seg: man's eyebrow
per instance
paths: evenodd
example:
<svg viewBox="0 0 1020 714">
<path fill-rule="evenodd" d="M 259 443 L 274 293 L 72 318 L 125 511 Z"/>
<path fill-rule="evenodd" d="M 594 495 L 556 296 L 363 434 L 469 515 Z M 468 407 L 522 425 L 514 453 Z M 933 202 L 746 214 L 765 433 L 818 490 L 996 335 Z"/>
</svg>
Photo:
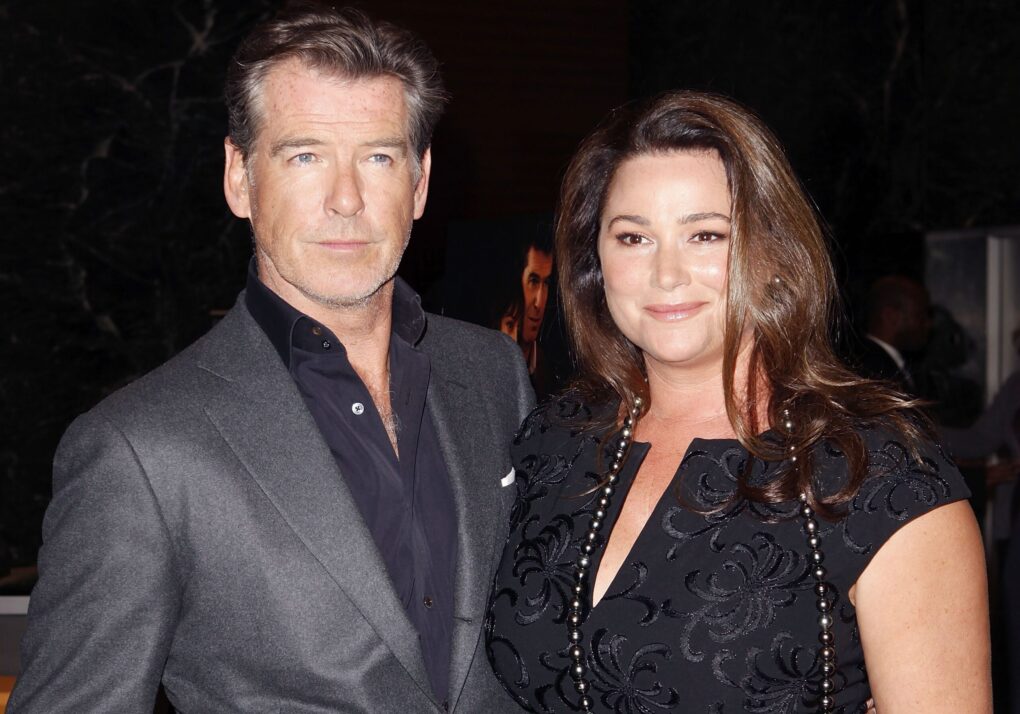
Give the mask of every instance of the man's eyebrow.
<svg viewBox="0 0 1020 714">
<path fill-rule="evenodd" d="M 405 138 L 399 137 L 383 137 L 366 141 L 361 144 L 362 147 L 395 148 L 407 151 L 408 146 L 408 142 Z"/>
<path fill-rule="evenodd" d="M 285 150 L 290 149 L 313 147 L 324 145 L 325 142 L 319 139 L 308 137 L 288 137 L 273 143 L 270 147 L 269 156 L 274 157 Z"/>
</svg>

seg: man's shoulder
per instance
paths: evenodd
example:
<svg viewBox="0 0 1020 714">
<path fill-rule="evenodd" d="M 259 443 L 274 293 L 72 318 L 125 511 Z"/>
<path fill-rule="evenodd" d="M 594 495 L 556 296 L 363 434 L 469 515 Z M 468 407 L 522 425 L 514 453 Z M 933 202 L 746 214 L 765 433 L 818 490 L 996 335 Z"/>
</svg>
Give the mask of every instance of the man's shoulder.
<svg viewBox="0 0 1020 714">
<path fill-rule="evenodd" d="M 203 365 L 206 356 L 219 352 L 232 346 L 236 348 L 244 331 L 238 323 L 243 317 L 237 314 L 240 308 L 236 307 L 202 336 L 165 362 L 130 382 L 105 398 L 94 407 L 91 412 L 119 422 L 124 419 L 138 419 L 145 415 L 179 412 L 199 395 L 207 393 L 210 383 L 217 381 L 216 375 Z"/>
<path fill-rule="evenodd" d="M 516 345 L 509 337 L 498 331 L 433 313 L 426 313 L 427 319 L 426 331 L 422 341 L 423 346 L 431 353 L 439 356 L 454 355 L 459 352 L 469 355 L 497 357 L 501 355 L 513 355 Z"/>
<path fill-rule="evenodd" d="M 421 349 L 429 356 L 434 374 L 449 381 L 459 383 L 484 392 L 495 402 L 514 403 L 518 408 L 514 411 L 515 427 L 534 403 L 534 396 L 521 350 L 516 343 L 503 333 L 439 315 L 428 314 L 426 331 L 421 343 Z"/>
</svg>

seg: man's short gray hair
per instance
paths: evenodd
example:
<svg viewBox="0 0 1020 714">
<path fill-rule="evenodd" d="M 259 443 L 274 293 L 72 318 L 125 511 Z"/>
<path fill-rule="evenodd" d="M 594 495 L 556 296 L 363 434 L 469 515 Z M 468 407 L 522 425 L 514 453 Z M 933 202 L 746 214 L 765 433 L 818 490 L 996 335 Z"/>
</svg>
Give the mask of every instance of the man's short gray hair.
<svg viewBox="0 0 1020 714">
<path fill-rule="evenodd" d="M 413 33 L 386 22 L 374 21 L 357 9 L 300 4 L 290 6 L 271 19 L 257 26 L 239 46 L 228 69 L 225 90 L 229 122 L 229 137 L 246 160 L 253 149 L 262 121 L 261 91 L 266 76 L 273 67 L 295 58 L 308 68 L 346 79 L 362 79 L 391 76 L 402 81 L 408 113 L 408 135 L 418 164 L 430 145 L 433 132 L 447 100 L 437 61 L 425 44 Z"/>
</svg>

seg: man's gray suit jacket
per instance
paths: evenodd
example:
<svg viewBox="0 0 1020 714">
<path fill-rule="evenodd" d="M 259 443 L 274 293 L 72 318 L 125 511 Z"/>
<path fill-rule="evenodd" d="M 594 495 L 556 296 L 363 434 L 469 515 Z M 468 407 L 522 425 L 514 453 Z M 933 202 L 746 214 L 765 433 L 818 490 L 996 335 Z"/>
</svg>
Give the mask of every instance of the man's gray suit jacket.
<svg viewBox="0 0 1020 714">
<path fill-rule="evenodd" d="M 22 645 L 22 671 L 8 713 L 151 712 L 160 681 L 179 712 L 442 712 L 444 706 L 432 695 L 415 631 L 393 589 L 384 564 L 332 456 L 281 359 L 245 307 L 244 295 L 215 329 L 171 361 L 117 393 L 71 424 L 55 456 L 53 499 L 45 517 L 39 581 L 31 596 L 28 629 Z M 458 555 L 448 709 L 457 712 L 518 712 L 490 671 L 481 633 L 491 579 L 506 534 L 508 513 L 517 489 L 510 485 L 509 441 L 534 400 L 519 349 L 504 335 L 430 314 L 421 346 L 433 365 L 427 400 L 449 471 L 458 524 Z"/>
</svg>

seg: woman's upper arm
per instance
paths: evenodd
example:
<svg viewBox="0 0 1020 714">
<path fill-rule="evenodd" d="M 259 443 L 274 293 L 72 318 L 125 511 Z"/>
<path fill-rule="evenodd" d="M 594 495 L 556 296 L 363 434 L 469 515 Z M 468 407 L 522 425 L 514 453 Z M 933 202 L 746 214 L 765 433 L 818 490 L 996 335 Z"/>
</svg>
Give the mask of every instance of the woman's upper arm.
<svg viewBox="0 0 1020 714">
<path fill-rule="evenodd" d="M 969 503 L 960 501 L 936 508 L 904 525 L 883 544 L 851 589 L 850 598 L 855 604 L 870 684 L 879 714 L 922 713 L 982 714 L 991 713 L 991 692 L 987 581 L 981 535 Z"/>
</svg>

